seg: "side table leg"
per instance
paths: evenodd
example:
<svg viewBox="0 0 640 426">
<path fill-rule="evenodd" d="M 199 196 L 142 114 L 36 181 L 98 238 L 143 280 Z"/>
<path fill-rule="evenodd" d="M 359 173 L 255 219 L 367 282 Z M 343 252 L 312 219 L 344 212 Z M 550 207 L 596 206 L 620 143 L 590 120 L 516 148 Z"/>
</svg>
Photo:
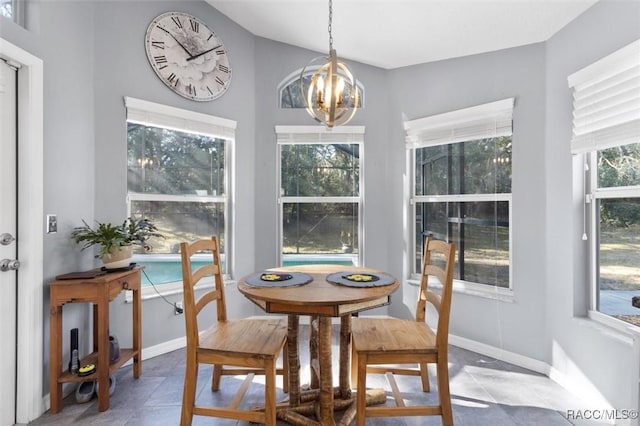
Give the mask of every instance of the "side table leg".
<svg viewBox="0 0 640 426">
<path fill-rule="evenodd" d="M 62 325 L 62 306 L 52 306 L 50 310 L 50 337 L 49 341 L 50 347 L 50 360 L 49 365 L 50 379 L 50 414 L 58 413 L 62 408 L 62 384 L 57 380 L 62 371 L 61 366 L 62 349 L 61 346 L 62 337 L 61 333 Z"/>
<path fill-rule="evenodd" d="M 109 319 L 109 307 L 108 288 L 105 286 L 103 294 L 99 294 L 97 320 L 97 345 L 98 349 L 97 366 L 97 379 L 99 387 L 98 398 L 98 409 L 100 412 L 105 411 L 109 408 L 110 403 L 109 398 L 109 343 L 108 339 Z"/>
</svg>

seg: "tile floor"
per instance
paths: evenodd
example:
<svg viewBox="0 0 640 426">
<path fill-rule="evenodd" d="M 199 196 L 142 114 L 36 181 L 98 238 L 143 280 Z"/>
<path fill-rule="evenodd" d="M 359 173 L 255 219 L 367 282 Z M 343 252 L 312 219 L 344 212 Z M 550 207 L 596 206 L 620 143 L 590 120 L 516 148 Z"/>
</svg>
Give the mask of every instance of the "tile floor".
<svg viewBox="0 0 640 426">
<path fill-rule="evenodd" d="M 577 424 L 582 425 L 597 425 L 566 419 L 567 410 L 591 409 L 559 385 L 543 375 L 488 357 L 456 347 L 450 347 L 450 381 L 455 424 L 459 426 L 492 425 L 538 425 L 545 426 Z M 137 380 L 133 380 L 131 366 L 123 367 L 116 373 L 117 385 L 110 402 L 110 409 L 102 413 L 98 412 L 96 399 L 84 404 L 76 404 L 73 393 L 65 399 L 63 411 L 53 416 L 47 412 L 30 425 L 125 425 L 129 426 L 148 425 L 158 426 L 179 424 L 183 383 L 185 351 L 181 349 L 144 361 L 142 376 Z M 209 391 L 211 368 L 207 366 L 200 369 L 198 388 L 198 401 L 202 403 L 212 402 L 229 396 L 234 387 L 239 386 L 241 380 L 230 377 L 223 377 L 223 391 L 215 394 Z M 432 381 L 432 394 L 421 393 L 418 378 L 397 376 L 397 381 L 409 404 L 414 400 L 436 400 L 435 377 Z M 367 424 L 374 426 L 408 426 L 441 425 L 440 417 L 406 417 L 402 418 L 369 419 Z M 249 423 L 195 416 L 193 425 L 247 425 Z M 258 405 L 262 397 L 262 387 L 257 383 L 247 395 L 247 404 Z M 308 352 L 302 343 L 301 348 L 302 381 L 308 380 L 308 367 Z M 369 376 L 368 387 L 382 387 L 386 385 L 384 377 Z M 285 398 L 279 380 L 279 400 Z"/>
</svg>

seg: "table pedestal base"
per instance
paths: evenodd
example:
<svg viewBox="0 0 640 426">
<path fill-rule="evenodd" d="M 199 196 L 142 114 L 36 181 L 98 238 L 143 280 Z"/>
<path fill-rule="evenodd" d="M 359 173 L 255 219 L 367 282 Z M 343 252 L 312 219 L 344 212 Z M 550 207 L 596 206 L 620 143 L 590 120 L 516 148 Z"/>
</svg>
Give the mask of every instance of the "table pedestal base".
<svg viewBox="0 0 640 426">
<path fill-rule="evenodd" d="M 310 415 L 320 419 L 318 399 L 319 395 L 319 389 L 306 391 L 301 394 L 301 402 L 298 406 L 280 405 L 277 409 L 277 418 L 286 422 L 294 426 L 322 426 L 322 423 L 311 418 Z M 334 411 L 345 411 L 337 425 L 338 426 L 349 426 L 356 416 L 356 397 L 354 394 L 351 398 L 345 399 L 334 399 L 333 404 Z M 386 403 L 386 392 L 382 389 L 366 390 L 366 406 Z M 340 395 L 340 388 L 334 388 L 334 396 Z"/>
</svg>

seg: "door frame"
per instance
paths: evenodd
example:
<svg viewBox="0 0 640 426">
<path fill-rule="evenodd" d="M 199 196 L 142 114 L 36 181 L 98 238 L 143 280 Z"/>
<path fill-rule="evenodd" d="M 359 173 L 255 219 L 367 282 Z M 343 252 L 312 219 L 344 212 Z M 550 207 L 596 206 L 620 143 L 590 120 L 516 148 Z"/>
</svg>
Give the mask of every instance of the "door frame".
<svg viewBox="0 0 640 426">
<path fill-rule="evenodd" d="M 39 58 L 1 38 L 0 39 L 0 55 L 18 68 L 18 211 L 18 259 L 24 259 L 18 272 L 17 345 L 16 423 L 28 423 L 38 417 L 44 412 L 43 384 L 44 370 L 35 367 L 46 364 L 43 349 L 43 307 L 44 303 L 43 250 L 44 229 L 43 188 L 43 61 Z"/>
</svg>

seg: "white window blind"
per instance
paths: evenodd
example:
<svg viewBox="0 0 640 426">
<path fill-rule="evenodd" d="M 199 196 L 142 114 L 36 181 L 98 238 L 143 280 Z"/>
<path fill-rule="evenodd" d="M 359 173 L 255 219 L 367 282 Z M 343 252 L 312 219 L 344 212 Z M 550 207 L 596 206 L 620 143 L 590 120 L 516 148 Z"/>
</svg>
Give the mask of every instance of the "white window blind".
<svg viewBox="0 0 640 426">
<path fill-rule="evenodd" d="M 235 121 L 164 105 L 129 97 L 125 97 L 125 104 L 127 111 L 127 121 L 140 124 L 197 134 L 206 135 L 223 139 L 234 140 L 235 134 L 236 122 Z"/>
<path fill-rule="evenodd" d="M 406 140 L 407 146 L 411 148 L 426 147 L 493 137 L 512 135 L 512 129 L 514 97 L 472 107 L 431 116 L 405 122 Z"/>
<path fill-rule="evenodd" d="M 571 153 L 581 153 L 635 143 L 640 143 L 640 39 L 605 57 L 568 77 L 569 87 L 573 88 L 573 134 L 571 142 Z"/>
<path fill-rule="evenodd" d="M 306 143 L 310 144 L 325 143 L 336 143 L 340 144 L 351 143 L 360 143 L 364 141 L 365 126 L 339 126 L 329 129 L 324 126 L 275 126 L 278 144 L 297 143 Z"/>
</svg>

